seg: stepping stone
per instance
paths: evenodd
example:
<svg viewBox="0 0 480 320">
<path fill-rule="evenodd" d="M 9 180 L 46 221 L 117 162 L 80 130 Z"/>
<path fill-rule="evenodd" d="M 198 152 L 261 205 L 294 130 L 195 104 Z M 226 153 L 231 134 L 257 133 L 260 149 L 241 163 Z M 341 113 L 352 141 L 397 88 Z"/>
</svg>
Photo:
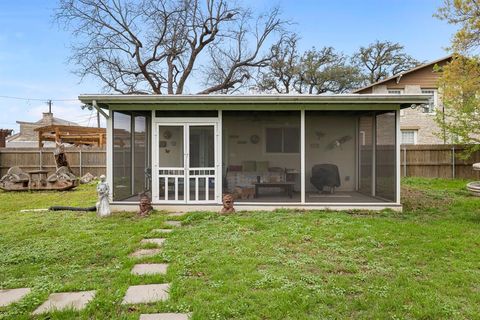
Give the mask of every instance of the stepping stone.
<svg viewBox="0 0 480 320">
<path fill-rule="evenodd" d="M 151 284 L 149 285 L 143 285 L 131 286 L 128 288 L 124 298 L 121 304 L 133 304 L 148 303 L 167 300 L 169 296 L 168 292 L 170 285 L 168 284 Z"/>
<path fill-rule="evenodd" d="M 168 213 L 167 216 L 173 217 L 182 216 L 186 214 L 186 212 L 174 212 L 172 213 Z"/>
<path fill-rule="evenodd" d="M 154 244 L 158 246 L 160 246 L 164 243 L 165 239 L 163 238 L 148 238 L 150 239 L 145 239 L 141 240 L 141 244 Z"/>
<path fill-rule="evenodd" d="M 172 229 L 155 229 L 151 231 L 154 231 L 152 232 L 159 233 L 170 233 L 174 230 Z"/>
<path fill-rule="evenodd" d="M 182 226 L 181 221 L 165 221 L 165 224 L 169 226 L 176 227 L 180 227 Z"/>
<path fill-rule="evenodd" d="M 0 307 L 4 307 L 16 302 L 20 301 L 22 298 L 31 292 L 31 288 L 18 288 L 14 289 L 8 289 L 0 290 Z"/>
<path fill-rule="evenodd" d="M 72 309 L 78 311 L 84 309 L 89 302 L 95 297 L 95 291 L 84 291 L 82 292 L 75 292 L 55 293 L 51 294 L 47 300 L 32 313 L 34 315 L 45 313 L 52 311 L 60 311 L 68 309 Z"/>
<path fill-rule="evenodd" d="M 137 275 L 147 275 L 162 274 L 166 274 L 167 270 L 168 264 L 136 264 L 133 268 L 131 272 L 132 274 Z"/>
<path fill-rule="evenodd" d="M 175 313 L 159 313 L 155 314 L 141 314 L 139 320 L 187 320 L 191 319 L 189 314 Z"/>
<path fill-rule="evenodd" d="M 130 257 L 136 258 L 149 257 L 155 256 L 161 252 L 161 249 L 156 248 L 154 249 L 139 249 L 134 252 L 130 254 Z"/>
</svg>

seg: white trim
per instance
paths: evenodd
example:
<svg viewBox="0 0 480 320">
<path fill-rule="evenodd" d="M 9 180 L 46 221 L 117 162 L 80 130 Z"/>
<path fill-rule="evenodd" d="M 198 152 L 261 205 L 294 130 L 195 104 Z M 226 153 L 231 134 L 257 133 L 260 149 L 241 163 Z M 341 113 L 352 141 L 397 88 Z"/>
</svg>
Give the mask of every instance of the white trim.
<svg viewBox="0 0 480 320">
<path fill-rule="evenodd" d="M 106 145 L 106 149 L 107 169 L 106 167 L 107 182 L 110 187 L 109 197 L 109 201 L 112 202 L 113 200 L 113 163 L 113 111 L 108 109 L 109 115 L 107 118 L 107 132 Z"/>
<path fill-rule="evenodd" d="M 305 164 L 306 158 L 306 154 L 305 156 L 306 149 L 305 142 L 306 144 L 305 137 L 305 109 L 301 109 L 303 110 L 300 110 L 300 149 L 301 161 L 300 159 L 301 164 L 300 168 L 301 182 L 301 189 L 300 187 L 301 195 L 301 203 L 305 205 L 306 195 L 306 183 L 305 170 L 306 162 Z"/>
<path fill-rule="evenodd" d="M 348 203 L 340 204 L 336 203 L 330 204 L 326 203 L 321 205 L 317 204 L 309 205 L 285 204 L 275 203 L 277 204 L 243 204 L 237 203 L 235 206 L 237 212 L 244 211 L 273 211 L 282 208 L 289 209 L 312 210 L 333 210 L 337 211 L 354 210 L 361 210 L 378 211 L 386 209 L 391 209 L 400 212 L 402 211 L 402 206 L 394 203 L 354 203 L 352 204 Z M 153 204 L 154 209 L 165 211 L 180 212 L 202 211 L 207 212 L 215 212 L 220 209 L 218 204 L 212 205 L 161 205 Z M 127 211 L 132 211 L 138 209 L 138 202 L 132 203 L 121 202 L 111 204 L 112 211 L 116 212 Z"/>
<path fill-rule="evenodd" d="M 376 128 L 377 120 L 376 114 L 374 111 L 372 114 L 372 196 L 375 197 L 376 195 L 376 156 L 377 140 L 376 136 L 377 132 Z"/>
<path fill-rule="evenodd" d="M 215 149 L 216 163 L 216 172 L 217 174 L 215 184 L 215 197 L 217 203 L 222 203 L 223 199 L 222 195 L 223 191 L 223 115 L 222 110 L 218 110 L 218 121 L 217 126 L 216 137 L 215 142 L 216 140 L 217 145 Z"/>
<path fill-rule="evenodd" d="M 400 113 L 397 111 L 395 111 L 396 123 L 396 140 L 395 138 L 396 146 L 396 165 L 395 163 L 396 171 L 396 196 L 395 203 L 400 204 L 401 173 L 401 169 L 400 167 L 401 163 L 401 159 L 400 140 L 399 142 L 400 136 Z"/>
</svg>

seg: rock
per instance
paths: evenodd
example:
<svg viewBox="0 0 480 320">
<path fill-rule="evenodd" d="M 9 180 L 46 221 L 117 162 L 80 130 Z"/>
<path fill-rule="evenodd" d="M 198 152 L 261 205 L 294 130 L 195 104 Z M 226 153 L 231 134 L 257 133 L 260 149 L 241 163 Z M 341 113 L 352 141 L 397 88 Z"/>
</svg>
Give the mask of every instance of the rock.
<svg viewBox="0 0 480 320">
<path fill-rule="evenodd" d="M 95 178 L 92 174 L 88 172 L 89 173 L 87 173 L 80 178 L 80 183 L 83 184 L 87 184 L 93 181 Z"/>
</svg>

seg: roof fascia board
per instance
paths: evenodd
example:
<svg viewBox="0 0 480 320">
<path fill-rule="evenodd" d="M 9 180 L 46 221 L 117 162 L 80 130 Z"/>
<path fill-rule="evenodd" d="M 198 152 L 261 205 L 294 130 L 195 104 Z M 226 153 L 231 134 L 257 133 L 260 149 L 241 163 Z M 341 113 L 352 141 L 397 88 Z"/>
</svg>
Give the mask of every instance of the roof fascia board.
<svg viewBox="0 0 480 320">
<path fill-rule="evenodd" d="M 281 104 L 226 104 L 190 104 L 177 103 L 173 104 L 114 104 L 110 105 L 110 110 L 138 110 L 183 110 L 187 111 L 198 110 L 233 110 L 237 111 L 246 110 L 266 111 L 299 110 L 303 110 L 348 111 L 367 110 L 365 111 L 386 110 L 398 110 L 401 108 L 401 104 L 397 103 L 393 104 L 373 104 L 369 103 L 359 104 Z"/>
</svg>

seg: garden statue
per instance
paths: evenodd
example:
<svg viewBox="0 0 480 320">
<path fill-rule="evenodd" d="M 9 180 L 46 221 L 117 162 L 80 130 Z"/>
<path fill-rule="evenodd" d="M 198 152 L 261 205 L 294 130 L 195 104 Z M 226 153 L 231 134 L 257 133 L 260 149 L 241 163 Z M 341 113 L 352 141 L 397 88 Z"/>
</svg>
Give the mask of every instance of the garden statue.
<svg viewBox="0 0 480 320">
<path fill-rule="evenodd" d="M 109 216 L 111 213 L 109 203 L 109 188 L 105 175 L 101 175 L 100 177 L 100 181 L 97 186 L 97 191 L 99 200 L 96 204 L 97 214 L 98 216 L 103 217 Z"/>
<path fill-rule="evenodd" d="M 233 213 L 235 212 L 234 205 L 234 197 L 230 194 L 225 194 L 223 197 L 223 206 L 220 212 L 220 214 L 228 214 Z"/>
<path fill-rule="evenodd" d="M 138 213 L 141 217 L 148 215 L 153 209 L 150 198 L 147 193 L 142 193 L 140 196 L 140 205 L 139 203 L 140 210 Z"/>
</svg>

